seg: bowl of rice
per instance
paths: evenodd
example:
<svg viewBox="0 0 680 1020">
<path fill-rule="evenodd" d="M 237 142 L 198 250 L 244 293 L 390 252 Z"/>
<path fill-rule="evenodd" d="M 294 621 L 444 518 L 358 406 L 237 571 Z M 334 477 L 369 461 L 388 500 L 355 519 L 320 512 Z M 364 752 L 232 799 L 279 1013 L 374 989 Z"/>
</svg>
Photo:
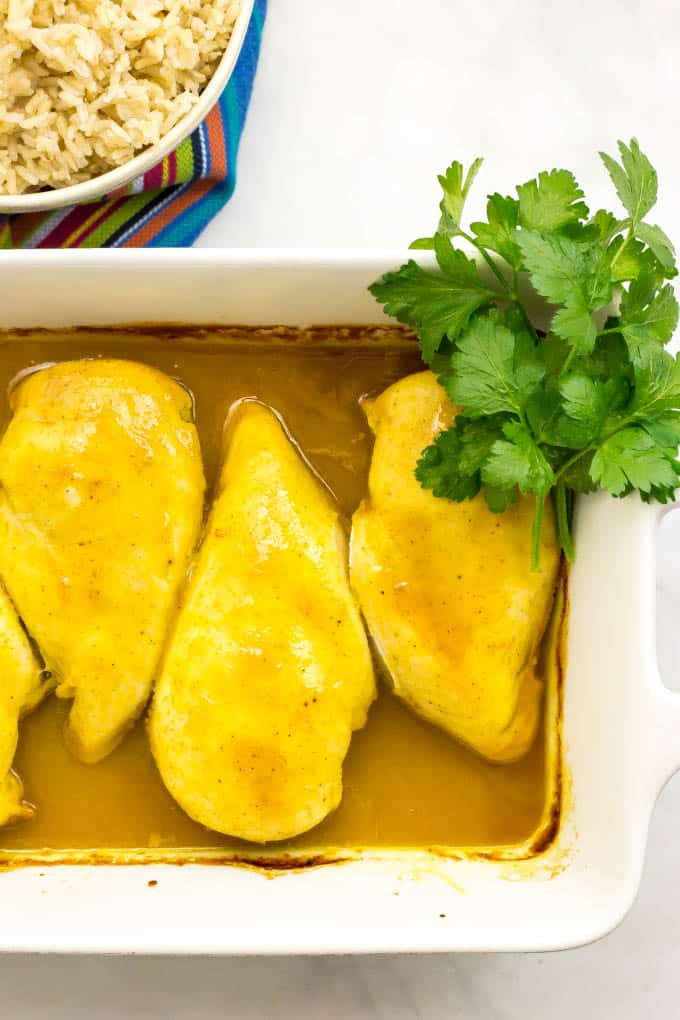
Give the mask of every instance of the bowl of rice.
<svg viewBox="0 0 680 1020">
<path fill-rule="evenodd" d="M 240 51 L 252 11 L 253 0 L 0 0 L 0 213 L 35 212 L 90 201 L 124 186 L 157 164 L 199 125 L 218 99 L 230 77 Z"/>
</svg>

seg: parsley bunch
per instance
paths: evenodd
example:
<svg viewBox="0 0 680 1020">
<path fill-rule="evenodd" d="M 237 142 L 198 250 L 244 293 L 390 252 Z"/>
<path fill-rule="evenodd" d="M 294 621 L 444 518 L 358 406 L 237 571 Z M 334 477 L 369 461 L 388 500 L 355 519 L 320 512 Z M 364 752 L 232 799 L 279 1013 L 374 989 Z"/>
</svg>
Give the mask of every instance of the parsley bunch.
<svg viewBox="0 0 680 1020">
<path fill-rule="evenodd" d="M 532 567 L 538 568 L 542 517 L 546 499 L 553 493 L 560 545 L 569 561 L 574 558 L 570 524 L 573 495 L 603 488 L 618 498 L 637 490 L 645 501 L 669 501 L 680 484 L 680 361 L 665 350 L 678 322 L 678 304 L 668 280 L 677 275 L 673 245 L 661 228 L 645 221 L 657 199 L 657 174 L 634 138 L 628 146 L 619 141 L 620 161 L 600 153 L 626 214 L 620 217 L 601 209 L 591 216 L 572 172 L 552 169 L 516 188 L 516 197 L 488 196 L 485 219 L 464 230 L 461 223 L 465 200 L 482 161 L 477 159 L 467 172 L 455 161 L 439 179 L 443 194 L 435 236 L 417 239 L 410 247 L 434 249 L 438 270 L 425 269 L 412 260 L 374 283 L 370 289 L 387 313 L 416 330 L 424 361 L 433 369 L 454 403 L 462 407 L 453 425 L 422 453 L 415 472 L 420 484 L 438 496 L 462 502 L 482 491 L 490 510 L 500 513 L 522 493 L 535 494 Z M 547 336 L 537 334 L 522 299 L 519 281 L 527 277 L 533 287 L 554 309 Z M 477 250 L 475 261 L 457 246 L 461 241 Z"/>
</svg>

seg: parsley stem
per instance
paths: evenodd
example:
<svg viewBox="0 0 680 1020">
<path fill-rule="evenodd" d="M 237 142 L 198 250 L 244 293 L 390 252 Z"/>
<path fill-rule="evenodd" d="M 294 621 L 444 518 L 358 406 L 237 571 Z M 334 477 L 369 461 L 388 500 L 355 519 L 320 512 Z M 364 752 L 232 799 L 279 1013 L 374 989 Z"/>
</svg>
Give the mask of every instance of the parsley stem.
<svg viewBox="0 0 680 1020">
<path fill-rule="evenodd" d="M 512 296 L 512 292 L 507 280 L 485 248 L 472 236 L 458 228 L 458 233 L 479 252 L 493 274 L 500 283 L 509 296 Z"/>
<path fill-rule="evenodd" d="M 546 494 L 545 492 L 537 492 L 535 498 L 535 508 L 532 535 L 532 571 L 537 572 L 540 568 L 540 553 L 541 545 L 542 523 Z"/>
<path fill-rule="evenodd" d="M 555 502 L 559 543 L 563 551 L 568 562 L 573 562 L 575 557 L 574 548 L 570 529 L 569 516 L 567 502 L 567 491 L 564 481 L 559 481 L 556 486 L 554 496 Z"/>
<path fill-rule="evenodd" d="M 574 357 L 576 352 L 576 348 L 572 346 L 569 351 L 563 365 L 560 373 L 561 375 L 567 372 Z"/>
<path fill-rule="evenodd" d="M 538 339 L 535 329 L 523 305 L 515 293 L 513 300 L 525 323 L 530 334 L 534 339 Z"/>
<path fill-rule="evenodd" d="M 590 445 L 578 451 L 570 458 L 569 458 L 556 474 L 556 484 L 558 484 L 569 469 L 582 457 L 595 449 L 594 445 Z"/>
<path fill-rule="evenodd" d="M 513 269 L 513 287 L 508 281 L 486 249 L 472 236 L 458 228 L 459 235 L 476 249 L 481 255 L 493 274 L 501 285 L 508 298 L 517 308 L 531 336 L 537 339 L 536 331 L 518 295 L 518 272 Z"/>
<path fill-rule="evenodd" d="M 597 446 L 592 443 L 578 451 L 564 463 L 555 476 L 555 482 L 556 486 L 564 484 L 563 480 L 564 476 L 570 468 L 584 456 L 596 450 Z M 596 444 L 601 445 L 618 433 L 630 425 L 635 419 L 635 415 L 625 418 L 617 424 L 615 428 L 600 435 Z M 638 415 L 641 409 L 638 409 Z"/>
<path fill-rule="evenodd" d="M 613 258 L 610 264 L 610 270 L 613 268 L 622 253 L 634 236 L 634 224 L 631 222 L 626 236 Z"/>
</svg>

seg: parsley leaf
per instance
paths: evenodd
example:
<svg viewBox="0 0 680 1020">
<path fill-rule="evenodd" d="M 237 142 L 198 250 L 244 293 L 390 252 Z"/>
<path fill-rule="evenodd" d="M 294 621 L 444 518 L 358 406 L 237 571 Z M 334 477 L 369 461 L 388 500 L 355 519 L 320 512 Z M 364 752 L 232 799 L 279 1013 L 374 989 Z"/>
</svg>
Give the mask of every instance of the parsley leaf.
<svg viewBox="0 0 680 1020">
<path fill-rule="evenodd" d="M 675 256 L 673 244 L 661 228 L 652 224 L 639 223 L 636 228 L 636 234 L 639 240 L 648 245 L 668 275 L 675 276 L 677 272 L 675 264 Z"/>
<path fill-rule="evenodd" d="M 638 427 L 631 426 L 617 432 L 601 444 L 593 457 L 590 471 L 592 479 L 615 496 L 623 496 L 636 489 L 645 494 L 655 489 L 665 491 L 671 494 L 680 482 L 678 461 L 665 448 L 660 446 L 649 432 Z"/>
<path fill-rule="evenodd" d="M 670 451 L 677 450 L 680 445 L 680 417 L 670 413 L 651 419 L 642 418 L 640 423 L 654 439 L 658 445 L 668 449 Z"/>
<path fill-rule="evenodd" d="M 491 511 L 497 514 L 505 512 L 507 508 L 517 502 L 517 488 L 496 488 L 487 482 L 484 486 L 483 492 L 486 504 Z"/>
<path fill-rule="evenodd" d="M 591 314 L 594 310 L 607 304 L 611 298 L 611 284 L 609 268 L 605 255 L 599 246 L 585 249 L 570 239 L 559 235 L 533 231 L 523 231 L 517 239 L 523 254 L 524 262 L 536 290 L 551 303 L 564 305 L 554 316 L 551 327 L 556 334 L 566 340 L 580 353 L 588 353 L 593 349 L 597 334 L 597 328 Z"/>
<path fill-rule="evenodd" d="M 416 239 L 409 244 L 409 249 L 414 250 L 434 250 L 434 238 L 431 236 L 425 236 Z"/>
<path fill-rule="evenodd" d="M 625 226 L 625 222 L 618 219 L 612 214 L 606 210 L 601 209 L 596 212 L 592 218 L 591 223 L 596 229 L 601 242 L 606 248 L 617 233 Z"/>
<path fill-rule="evenodd" d="M 517 486 L 522 493 L 535 492 L 547 492 L 554 482 L 554 472 L 528 429 L 519 422 L 510 422 L 503 427 L 504 439 L 497 440 L 493 445 L 489 456 L 482 469 L 482 476 L 485 482 L 500 489 L 507 489 Z"/>
<path fill-rule="evenodd" d="M 560 378 L 558 386 L 545 390 L 539 390 L 533 395 L 527 406 L 527 417 L 533 433 L 539 443 L 548 446 L 547 455 L 558 462 L 563 458 L 555 453 L 556 449 L 577 450 L 587 446 L 599 435 L 612 405 L 613 392 L 611 380 L 605 382 L 594 378 L 582 371 L 571 371 Z"/>
<path fill-rule="evenodd" d="M 608 407 L 607 384 L 584 373 L 573 372 L 563 376 L 558 387 L 562 396 L 565 414 L 574 421 L 586 425 L 594 434 L 605 419 Z"/>
<path fill-rule="evenodd" d="M 443 198 L 441 204 L 441 212 L 444 219 L 444 226 L 454 231 L 459 227 L 465 202 L 471 186 L 483 162 L 482 158 L 476 158 L 465 175 L 462 163 L 456 161 L 452 162 L 443 175 L 438 175 L 438 180 L 443 192 Z M 440 227 L 441 233 L 445 231 Z"/>
<path fill-rule="evenodd" d="M 467 419 L 459 414 L 454 425 L 440 433 L 433 444 L 424 450 L 416 468 L 416 477 L 424 488 L 432 489 L 435 496 L 444 496 L 455 501 L 471 498 L 479 491 L 481 484 L 481 468 L 488 456 L 495 441 L 502 436 L 502 428 L 506 418 L 500 415 L 477 421 Z"/>
<path fill-rule="evenodd" d="M 438 175 L 438 181 L 442 189 L 443 195 L 439 205 L 440 213 L 440 218 L 436 233 L 444 237 L 454 237 L 460 233 L 460 225 L 464 206 L 471 186 L 484 160 L 479 158 L 474 160 L 466 174 L 462 163 L 453 161 L 443 174 Z M 424 236 L 412 241 L 409 247 L 416 250 L 429 250 L 436 249 L 436 237 Z"/>
<path fill-rule="evenodd" d="M 471 224 L 471 228 L 481 246 L 502 256 L 513 269 L 520 269 L 522 256 L 516 241 L 516 231 L 518 223 L 519 209 L 519 202 L 515 199 L 495 194 L 489 196 L 486 209 L 488 222 L 476 222 Z"/>
<path fill-rule="evenodd" d="M 422 487 L 426 489 L 431 489 L 436 497 L 445 497 L 458 503 L 472 498 L 478 493 L 481 486 L 481 479 L 476 472 L 468 473 L 462 470 L 460 463 L 462 444 L 459 432 L 456 428 L 449 428 L 438 435 L 434 443 L 424 449 L 417 463 L 415 474 Z"/>
<path fill-rule="evenodd" d="M 644 346 L 638 353 L 633 361 L 634 392 L 629 407 L 629 414 L 638 417 L 656 417 L 669 411 L 680 409 L 680 355 L 674 357 L 660 347 Z"/>
<path fill-rule="evenodd" d="M 608 171 L 616 189 L 619 198 L 629 214 L 634 224 L 640 223 L 656 203 L 658 186 L 657 175 L 648 159 L 640 150 L 637 140 L 633 138 L 628 147 L 620 140 L 618 146 L 621 157 L 621 164 L 604 152 L 600 152 L 600 157 Z"/>
<path fill-rule="evenodd" d="M 626 281 L 636 280 L 646 270 L 646 256 L 650 254 L 649 249 L 645 248 L 643 243 L 632 238 L 625 239 L 620 233 L 612 243 L 607 253 L 610 260 L 612 283 L 619 283 Z M 657 264 L 655 258 L 653 263 Z"/>
<path fill-rule="evenodd" d="M 424 360 L 429 363 L 445 337 L 454 341 L 466 326 L 472 314 L 488 302 L 493 293 L 480 280 L 476 264 L 461 252 L 450 247 L 450 242 L 446 241 L 450 250 L 438 252 L 442 273 L 423 269 L 412 259 L 395 272 L 387 273 L 369 288 L 374 297 L 382 304 L 387 314 L 414 328 L 420 340 Z"/>
<path fill-rule="evenodd" d="M 541 295 L 553 304 L 565 304 L 571 301 L 581 301 L 593 307 L 608 301 L 611 290 L 605 271 L 605 263 L 599 250 L 585 250 L 568 238 L 552 234 L 531 231 L 521 232 L 518 239 L 524 258 L 525 265 L 531 276 L 532 282 Z"/>
<path fill-rule="evenodd" d="M 552 320 L 551 327 L 557 335 L 567 340 L 581 353 L 587 353 L 593 349 L 597 335 L 597 327 L 586 304 L 576 299 L 572 299 L 563 308 L 558 310 Z"/>
<path fill-rule="evenodd" d="M 574 223 L 588 216 L 588 210 L 583 200 L 583 193 L 571 172 L 557 169 L 540 173 L 537 178 L 517 187 L 519 199 L 519 224 L 528 230 L 543 231 L 553 231 Z"/>
<path fill-rule="evenodd" d="M 543 377 L 545 370 L 536 347 L 526 338 L 520 341 L 506 326 L 488 316 L 477 316 L 457 341 L 457 350 L 450 358 L 450 370 L 441 375 L 440 380 L 455 403 L 464 405 L 466 417 L 475 418 L 505 412 L 516 412 L 522 409 L 530 393 Z"/>
<path fill-rule="evenodd" d="M 632 355 L 638 353 L 643 345 L 650 343 L 664 345 L 669 342 L 678 324 L 678 304 L 671 287 L 668 283 L 657 290 L 654 280 L 647 276 L 631 283 L 628 291 L 622 296 L 620 308 L 620 323 L 619 327 Z"/>
</svg>

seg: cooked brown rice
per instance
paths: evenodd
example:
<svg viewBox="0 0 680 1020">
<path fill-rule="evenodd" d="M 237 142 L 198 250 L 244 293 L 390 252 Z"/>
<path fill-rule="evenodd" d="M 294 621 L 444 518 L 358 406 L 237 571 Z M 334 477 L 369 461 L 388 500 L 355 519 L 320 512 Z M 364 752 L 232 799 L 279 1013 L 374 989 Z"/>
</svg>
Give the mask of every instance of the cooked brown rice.
<svg viewBox="0 0 680 1020">
<path fill-rule="evenodd" d="M 74 184 L 122 164 L 163 137 L 192 108 L 225 50 L 239 10 L 239 0 L 0 0 L 0 194 L 13 194 Z"/>
</svg>

